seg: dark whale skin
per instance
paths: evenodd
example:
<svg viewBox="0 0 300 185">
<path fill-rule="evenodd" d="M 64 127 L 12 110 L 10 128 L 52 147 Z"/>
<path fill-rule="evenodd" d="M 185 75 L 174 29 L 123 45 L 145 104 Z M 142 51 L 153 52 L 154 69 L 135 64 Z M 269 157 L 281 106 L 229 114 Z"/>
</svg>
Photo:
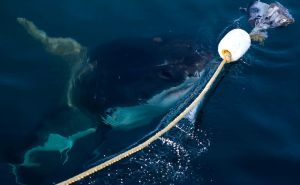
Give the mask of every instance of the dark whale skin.
<svg viewBox="0 0 300 185">
<path fill-rule="evenodd" d="M 202 70 L 208 61 L 213 58 L 209 48 L 206 48 L 198 42 L 191 38 L 186 36 L 177 36 L 169 37 L 141 38 L 134 38 L 117 40 L 101 45 L 90 51 L 89 55 L 91 56 L 89 62 L 92 66 L 93 70 L 83 73 L 76 79 L 72 97 L 75 105 L 80 108 L 96 114 L 103 113 L 107 108 L 117 106 L 129 106 L 144 102 L 156 94 L 166 89 L 180 84 L 189 76 L 193 76 Z"/>
</svg>

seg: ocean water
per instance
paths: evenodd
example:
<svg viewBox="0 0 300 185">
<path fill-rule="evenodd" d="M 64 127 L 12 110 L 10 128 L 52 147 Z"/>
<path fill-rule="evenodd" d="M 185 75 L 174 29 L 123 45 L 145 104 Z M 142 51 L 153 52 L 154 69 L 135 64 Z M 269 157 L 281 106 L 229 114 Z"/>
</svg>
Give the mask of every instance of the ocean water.
<svg viewBox="0 0 300 185">
<path fill-rule="evenodd" d="M 185 42 L 184 37 L 204 47 L 205 54 L 212 52 L 213 58 L 217 58 L 217 44 L 224 34 L 232 28 L 240 27 L 248 31 L 252 30 L 247 22 L 247 15 L 239 10 L 240 7 L 247 7 L 251 1 L 189 0 L 184 1 L 158 0 L 147 1 L 93 0 L 38 1 L 34 0 L 22 1 L 13 0 L 0 2 L 1 27 L 0 32 L 0 106 L 1 110 L 0 135 L 0 182 L 5 185 L 22 184 L 53 184 L 78 173 L 103 159 L 103 154 L 96 154 L 102 151 L 109 155 L 128 147 L 153 130 L 158 124 L 150 124 L 127 130 L 115 130 L 103 124 L 93 111 L 97 107 L 89 102 L 88 110 L 69 109 L 66 105 L 67 86 L 72 63 L 47 53 L 42 45 L 27 34 L 16 21 L 16 17 L 24 17 L 32 21 L 52 37 L 70 37 L 87 47 L 90 55 L 100 46 L 110 46 L 113 52 L 116 45 L 108 45 L 116 40 L 129 45 L 137 39 L 168 38 L 180 38 L 179 42 Z M 299 185 L 300 157 L 300 72 L 298 34 L 298 24 L 300 3 L 296 1 L 283 0 L 279 1 L 288 8 L 296 20 L 295 24 L 288 27 L 269 30 L 269 37 L 263 45 L 254 43 L 242 60 L 227 67 L 223 77 L 207 99 L 204 106 L 199 113 L 191 141 L 185 141 L 185 134 L 172 133 L 146 150 L 126 161 L 94 175 L 78 184 L 214 184 L 219 185 L 248 184 Z M 33 160 L 39 162 L 39 166 L 17 166 L 24 162 L 24 156 L 26 152 L 49 141 L 48 135 L 52 133 L 55 142 L 61 139 L 60 144 L 54 144 L 53 148 L 67 147 L 67 152 L 40 150 Z M 176 148 L 182 153 L 178 165 L 174 165 L 177 155 Z M 79 131 L 94 131 L 90 128 L 97 128 L 96 132 L 81 138 L 85 133 Z M 137 89 L 146 89 L 152 84 L 144 84 L 145 88 L 138 85 Z M 138 103 L 129 99 L 119 104 L 130 102 L 134 104 Z M 163 88 L 175 84 L 168 84 L 162 84 Z M 115 65 L 117 71 L 123 66 Z M 161 83 L 152 79 L 153 84 Z M 148 166 L 158 160 L 157 164 Z M 111 104 L 118 105 L 119 101 Z M 151 95 L 157 93 L 149 91 Z"/>
</svg>

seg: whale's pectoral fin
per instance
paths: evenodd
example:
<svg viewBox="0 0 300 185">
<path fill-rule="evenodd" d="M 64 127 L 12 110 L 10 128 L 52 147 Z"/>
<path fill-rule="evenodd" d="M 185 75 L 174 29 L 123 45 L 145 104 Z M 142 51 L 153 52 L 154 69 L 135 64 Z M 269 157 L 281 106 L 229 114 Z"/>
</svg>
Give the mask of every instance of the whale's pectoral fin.
<svg viewBox="0 0 300 185">
<path fill-rule="evenodd" d="M 33 22 L 28 20 L 25 18 L 17 18 L 18 23 L 23 26 L 28 33 L 34 38 L 43 44 L 49 53 L 63 57 L 65 59 L 73 61 L 82 61 L 86 54 L 86 47 L 83 46 L 75 40 L 71 38 L 53 37 L 49 37 L 46 32 L 43 31 L 38 28 L 37 27 Z"/>
</svg>

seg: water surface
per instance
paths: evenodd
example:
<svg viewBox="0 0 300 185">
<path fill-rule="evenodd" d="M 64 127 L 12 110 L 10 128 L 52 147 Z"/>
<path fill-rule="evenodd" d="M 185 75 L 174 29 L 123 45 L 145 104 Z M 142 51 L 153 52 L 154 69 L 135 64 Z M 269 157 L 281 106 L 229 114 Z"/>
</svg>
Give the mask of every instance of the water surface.
<svg viewBox="0 0 300 185">
<path fill-rule="evenodd" d="M 86 129 L 95 124 L 93 118 L 83 116 L 78 111 L 70 111 L 65 105 L 66 84 L 69 76 L 70 64 L 61 59 L 46 52 L 42 46 L 28 35 L 16 21 L 16 17 L 25 17 L 33 21 L 51 36 L 71 37 L 91 49 L 114 40 L 132 38 L 151 38 L 162 35 L 189 35 L 195 40 L 203 42 L 217 54 L 216 46 L 219 40 L 228 29 L 239 26 L 250 31 L 245 14 L 239 11 L 239 7 L 246 7 L 250 1 L 191 0 L 185 1 L 122 1 L 118 0 L 106 1 L 57 0 L 47 1 L 21 1 L 14 0 L 0 2 L 0 14 L 2 22 L 0 34 L 0 47 L 1 51 L 0 62 L 1 119 L 0 130 L 0 179 L 2 184 L 17 184 L 9 164 L 22 164 L 24 152 L 37 145 L 37 141 L 45 139 L 45 133 L 58 132 L 66 135 L 77 129 Z M 286 28 L 270 30 L 269 38 L 263 45 L 253 44 L 251 49 L 242 60 L 226 69 L 224 76 L 205 103 L 195 127 L 200 128 L 199 137 L 204 142 L 209 141 L 209 147 L 192 161 L 186 176 L 191 178 L 175 181 L 171 178 L 165 181 L 161 175 L 153 175 L 155 182 L 163 184 L 238 184 L 299 184 L 300 156 L 300 84 L 300 64 L 298 60 L 300 49 L 298 42 L 298 25 L 300 4 L 296 1 L 284 0 L 281 3 L 288 7 L 296 20 L 295 24 Z M 43 153 L 40 157 L 43 162 L 42 167 L 21 169 L 19 176 L 28 184 L 51 184 L 82 171 L 90 161 L 94 151 L 104 139 L 101 130 L 75 143 L 69 154 L 69 161 L 64 165 L 59 153 Z M 133 130 L 112 132 L 108 137 L 123 138 L 114 140 L 115 144 L 125 148 L 156 126 L 150 125 Z M 93 177 L 99 184 L 120 184 L 123 176 L 103 181 Z M 115 165 L 115 169 L 124 169 L 124 165 Z M 108 144 L 107 148 L 113 150 L 114 146 Z M 123 183 L 131 184 L 125 179 Z M 98 174 L 100 178 L 104 174 Z"/>
</svg>

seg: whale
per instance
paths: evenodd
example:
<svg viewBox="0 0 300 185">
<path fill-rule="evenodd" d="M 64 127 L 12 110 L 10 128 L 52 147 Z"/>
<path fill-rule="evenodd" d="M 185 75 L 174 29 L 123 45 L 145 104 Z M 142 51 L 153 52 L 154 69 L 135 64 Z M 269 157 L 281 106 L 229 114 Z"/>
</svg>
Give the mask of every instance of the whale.
<svg viewBox="0 0 300 185">
<path fill-rule="evenodd" d="M 69 78 L 66 82 L 65 106 L 66 110 L 62 111 L 58 110 L 43 122 L 35 131 L 36 139 L 30 145 L 20 150 L 22 157 L 18 162 L 11 164 L 17 183 L 22 183 L 18 176 L 22 170 L 30 168 L 35 169 L 42 168 L 45 161 L 40 156 L 45 154 L 61 156 L 57 161 L 63 165 L 68 165 L 69 160 L 72 156 L 72 150 L 77 143 L 92 135 L 100 139 L 94 146 L 105 146 L 115 139 L 110 137 L 110 133 L 115 132 L 140 131 L 145 132 L 142 128 L 152 129 L 156 127 L 160 121 L 170 110 L 173 106 L 187 95 L 201 75 L 204 68 L 214 57 L 212 50 L 205 41 L 200 41 L 189 35 L 173 35 L 169 33 L 147 37 L 118 38 L 89 48 L 72 38 L 66 37 L 53 37 L 39 27 L 33 22 L 25 18 L 17 18 L 17 22 L 25 29 L 28 35 L 40 43 L 48 53 L 66 61 L 69 65 Z M 198 108 L 195 108 L 186 118 L 192 122 L 196 120 Z M 123 146 L 115 146 L 114 150 L 119 151 Z M 108 152 L 99 148 L 101 154 Z M 56 119 L 63 118 L 58 124 Z M 128 145 L 133 144 L 128 141 Z"/>
</svg>

